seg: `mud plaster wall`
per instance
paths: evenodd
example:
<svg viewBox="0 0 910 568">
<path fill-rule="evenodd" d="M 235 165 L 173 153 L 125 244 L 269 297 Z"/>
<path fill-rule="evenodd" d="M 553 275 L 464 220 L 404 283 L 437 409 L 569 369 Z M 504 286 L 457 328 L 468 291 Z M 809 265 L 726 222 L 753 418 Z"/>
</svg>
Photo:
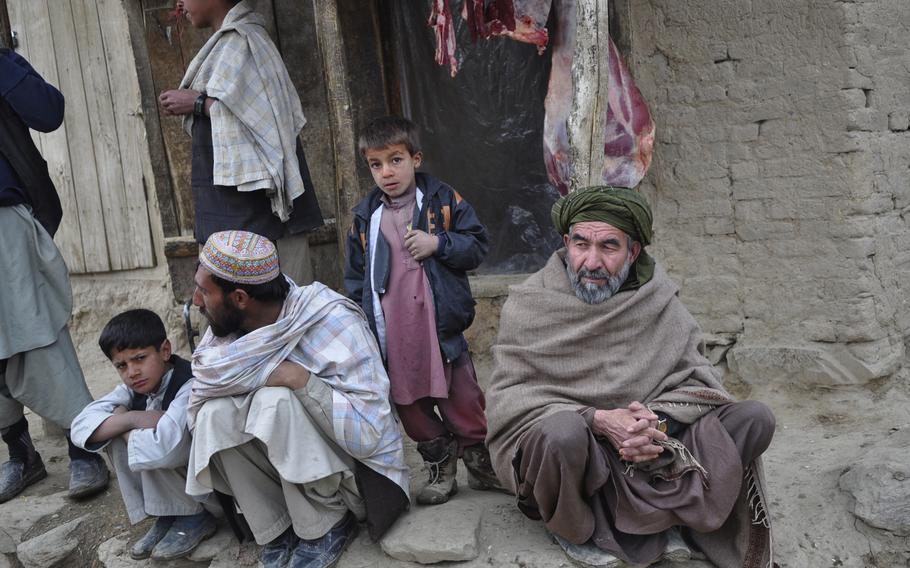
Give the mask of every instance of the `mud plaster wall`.
<svg viewBox="0 0 910 568">
<path fill-rule="evenodd" d="M 890 375 L 901 367 L 910 323 L 905 297 L 908 283 L 910 231 L 902 214 L 910 205 L 910 131 L 910 49 L 906 42 L 910 18 L 910 3 L 900 0 L 841 2 L 822 0 L 630 0 L 617 2 L 622 39 L 629 47 L 629 62 L 637 82 L 652 109 L 658 127 L 654 163 L 642 187 L 655 209 L 656 242 L 654 253 L 681 286 L 681 297 L 715 343 L 724 344 L 731 368 L 750 380 L 795 379 L 804 383 L 856 383 Z"/>
</svg>

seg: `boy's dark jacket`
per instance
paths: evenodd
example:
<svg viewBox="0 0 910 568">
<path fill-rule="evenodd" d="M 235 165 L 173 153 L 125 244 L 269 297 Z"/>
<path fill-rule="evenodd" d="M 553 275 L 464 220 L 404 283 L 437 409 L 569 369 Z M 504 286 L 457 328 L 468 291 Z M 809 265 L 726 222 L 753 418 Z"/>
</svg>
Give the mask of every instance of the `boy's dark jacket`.
<svg viewBox="0 0 910 568">
<path fill-rule="evenodd" d="M 433 295 L 437 333 L 445 362 L 455 361 L 468 347 L 462 333 L 472 324 L 475 314 L 474 303 L 466 272 L 478 268 L 488 251 L 487 235 L 473 208 L 450 186 L 427 174 L 416 173 L 416 184 L 423 194 L 423 202 L 417 204 L 412 227 L 441 237 L 437 253 L 422 262 Z M 353 208 L 354 220 L 346 242 L 345 288 L 348 296 L 364 309 L 374 334 L 377 334 L 373 304 L 368 252 L 371 217 L 381 203 L 382 191 L 375 186 L 370 194 Z M 388 242 L 379 231 L 376 245 L 375 278 L 380 296 L 386 291 L 388 285 L 390 250 Z"/>
</svg>

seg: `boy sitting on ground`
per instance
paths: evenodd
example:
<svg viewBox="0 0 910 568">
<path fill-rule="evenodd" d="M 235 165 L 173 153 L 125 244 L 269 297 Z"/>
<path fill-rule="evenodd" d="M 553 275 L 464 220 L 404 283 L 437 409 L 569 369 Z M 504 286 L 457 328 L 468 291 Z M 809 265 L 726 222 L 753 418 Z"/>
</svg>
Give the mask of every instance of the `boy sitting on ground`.
<svg viewBox="0 0 910 568">
<path fill-rule="evenodd" d="M 192 372 L 190 363 L 173 354 L 163 323 L 154 312 L 136 308 L 117 315 L 103 328 L 99 341 L 100 347 L 113 364 L 123 382 L 106 396 L 88 405 L 73 421 L 71 433 L 74 444 L 92 452 L 106 450 L 116 472 L 120 489 L 131 523 L 136 524 L 148 516 L 158 517 L 151 528 L 130 550 L 131 558 L 167 560 L 188 555 L 200 542 L 214 533 L 216 527 L 212 515 L 198 502 L 185 493 L 186 474 L 191 438 L 186 422 L 186 411 L 192 383 Z"/>
</svg>

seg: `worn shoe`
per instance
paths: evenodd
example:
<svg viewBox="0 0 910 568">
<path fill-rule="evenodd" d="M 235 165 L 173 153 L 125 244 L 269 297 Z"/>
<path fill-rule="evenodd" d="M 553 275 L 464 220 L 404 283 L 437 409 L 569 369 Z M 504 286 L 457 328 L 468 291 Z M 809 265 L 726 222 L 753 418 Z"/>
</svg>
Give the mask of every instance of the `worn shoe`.
<svg viewBox="0 0 910 568">
<path fill-rule="evenodd" d="M 286 568 L 299 541 L 292 527 L 287 529 L 284 533 L 262 547 L 259 568 Z"/>
<path fill-rule="evenodd" d="M 683 539 L 678 527 L 673 527 L 668 530 L 668 542 L 662 555 L 661 560 L 678 562 L 689 561 L 692 557 L 692 552 Z"/>
<path fill-rule="evenodd" d="M 586 566 L 593 566 L 601 568 L 623 568 L 631 566 L 610 553 L 599 548 L 591 541 L 578 545 L 572 543 L 552 533 L 550 534 L 554 539 L 562 548 L 567 556 L 572 560 Z"/>
<path fill-rule="evenodd" d="M 417 494 L 417 503 L 424 505 L 432 505 L 446 503 L 449 498 L 457 493 L 458 488 L 456 479 L 457 467 L 457 442 L 450 436 L 441 436 L 429 441 L 417 443 L 417 449 L 424 459 L 428 472 L 428 484 Z"/>
<path fill-rule="evenodd" d="M 154 548 L 164 537 L 174 522 L 176 517 L 172 516 L 162 516 L 157 518 L 149 531 L 132 546 L 129 552 L 131 558 L 135 560 L 140 560 L 149 558 Z"/>
<path fill-rule="evenodd" d="M 335 565 L 345 549 L 353 540 L 356 535 L 358 526 L 354 516 L 350 511 L 320 539 L 308 540 L 300 539 L 298 544 L 294 550 L 288 568 L 328 568 Z"/>
<path fill-rule="evenodd" d="M 490 490 L 505 491 L 497 477 L 492 467 L 491 459 L 487 447 L 482 442 L 465 448 L 463 454 L 462 459 L 467 469 L 469 487 L 476 490 Z"/>
<path fill-rule="evenodd" d="M 217 528 L 214 517 L 206 510 L 193 515 L 183 516 L 176 516 L 174 521 L 165 535 L 152 550 L 151 555 L 152 560 L 172 560 L 184 557 L 192 552 L 201 542 L 215 533 Z"/>
<path fill-rule="evenodd" d="M 100 456 L 95 458 L 85 459 L 71 459 L 69 467 L 70 474 L 69 489 L 69 498 L 83 498 L 91 496 L 108 488 L 110 473 L 104 461 Z"/>
<path fill-rule="evenodd" d="M 8 461 L 0 465 L 0 503 L 8 501 L 20 493 L 29 486 L 47 477 L 47 472 L 39 454 L 35 452 L 30 464 L 17 460 Z"/>
</svg>

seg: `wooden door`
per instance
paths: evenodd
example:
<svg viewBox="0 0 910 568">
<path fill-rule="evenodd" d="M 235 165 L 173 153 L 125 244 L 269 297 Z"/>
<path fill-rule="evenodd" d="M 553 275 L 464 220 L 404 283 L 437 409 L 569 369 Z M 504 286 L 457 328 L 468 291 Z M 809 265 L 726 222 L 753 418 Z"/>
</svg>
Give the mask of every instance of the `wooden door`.
<svg viewBox="0 0 910 568">
<path fill-rule="evenodd" d="M 48 82 L 57 86 L 67 99 L 64 124 L 55 132 L 35 135 L 38 146 L 47 161 L 63 205 L 64 217 L 55 239 L 72 273 L 104 272 L 154 266 L 155 262 L 147 196 L 154 194 L 154 178 L 149 174 L 150 160 L 142 114 L 140 90 L 124 7 L 120 0 L 6 0 L 12 30 L 18 33 L 18 50 Z"/>
</svg>

